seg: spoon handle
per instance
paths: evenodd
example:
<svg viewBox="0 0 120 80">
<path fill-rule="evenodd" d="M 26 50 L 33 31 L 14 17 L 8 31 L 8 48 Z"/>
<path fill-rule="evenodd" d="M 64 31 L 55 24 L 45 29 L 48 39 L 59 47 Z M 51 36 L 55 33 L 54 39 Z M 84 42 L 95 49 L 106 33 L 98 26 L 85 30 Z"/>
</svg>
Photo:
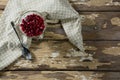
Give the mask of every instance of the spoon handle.
<svg viewBox="0 0 120 80">
<path fill-rule="evenodd" d="M 20 42 L 21 46 L 23 46 L 23 44 L 15 28 L 15 25 L 13 21 L 12 20 L 11 24 L 18 38 Z"/>
<path fill-rule="evenodd" d="M 15 25 L 13 21 L 12 20 L 11 24 L 19 40 L 22 48 L 22 52 L 24 57 L 28 60 L 31 60 L 32 58 L 30 51 L 24 46 L 17 32 L 15 28 Z"/>
</svg>

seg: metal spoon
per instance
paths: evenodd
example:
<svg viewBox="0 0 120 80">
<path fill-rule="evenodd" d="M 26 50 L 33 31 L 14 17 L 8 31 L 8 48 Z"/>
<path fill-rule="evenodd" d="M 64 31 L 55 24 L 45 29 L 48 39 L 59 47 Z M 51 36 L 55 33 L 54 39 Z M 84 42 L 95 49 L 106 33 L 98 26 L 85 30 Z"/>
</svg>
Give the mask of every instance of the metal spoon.
<svg viewBox="0 0 120 80">
<path fill-rule="evenodd" d="M 15 25 L 13 21 L 11 21 L 11 24 L 19 40 L 22 48 L 22 53 L 24 57 L 28 60 L 31 60 L 32 58 L 32 56 L 29 50 L 30 49 L 28 49 L 25 47 L 20 39 L 20 38 L 15 28 Z"/>
</svg>

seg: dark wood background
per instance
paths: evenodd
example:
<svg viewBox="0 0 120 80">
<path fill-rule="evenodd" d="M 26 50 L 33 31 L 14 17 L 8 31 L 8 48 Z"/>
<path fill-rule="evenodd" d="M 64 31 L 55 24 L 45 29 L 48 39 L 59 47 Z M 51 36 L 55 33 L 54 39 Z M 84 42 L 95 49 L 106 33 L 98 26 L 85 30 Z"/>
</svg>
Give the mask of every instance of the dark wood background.
<svg viewBox="0 0 120 80">
<path fill-rule="evenodd" d="M 35 58 L 35 60 L 31 62 L 32 61 L 27 61 L 23 59 L 25 58 L 20 58 L 11 65 L 4 70 L 0 72 L 0 80 L 120 80 L 120 0 L 70 0 L 71 5 L 77 10 L 80 14 L 85 16 L 85 20 L 82 23 L 83 28 L 82 32 L 84 40 L 84 45 L 86 49 L 89 53 L 96 53 L 94 56 L 94 60 L 91 62 L 88 61 L 84 62 L 79 62 L 80 58 L 78 57 L 70 57 L 68 53 L 72 49 L 77 49 L 71 44 L 70 44 L 60 23 L 53 24 L 49 24 L 49 25 L 45 34 L 45 39 L 41 41 L 33 41 L 30 49 L 33 54 L 34 54 Z M 0 15 L 1 15 L 8 1 L 9 0 L 0 0 Z M 54 57 L 53 54 L 58 54 L 58 55 Z"/>
</svg>

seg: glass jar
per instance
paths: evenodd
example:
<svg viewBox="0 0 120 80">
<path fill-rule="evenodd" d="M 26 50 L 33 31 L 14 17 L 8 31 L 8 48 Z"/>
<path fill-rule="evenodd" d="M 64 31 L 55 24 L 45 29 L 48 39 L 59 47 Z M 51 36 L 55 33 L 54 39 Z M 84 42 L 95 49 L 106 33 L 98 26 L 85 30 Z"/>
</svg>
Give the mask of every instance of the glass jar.
<svg viewBox="0 0 120 80">
<path fill-rule="evenodd" d="M 44 33 L 46 29 L 47 24 L 46 21 L 47 13 L 45 12 L 39 13 L 41 12 L 35 11 L 27 11 L 23 13 L 20 15 L 20 17 L 18 21 L 18 25 L 21 32 L 28 37 L 33 38 L 42 39 L 44 35 Z"/>
</svg>

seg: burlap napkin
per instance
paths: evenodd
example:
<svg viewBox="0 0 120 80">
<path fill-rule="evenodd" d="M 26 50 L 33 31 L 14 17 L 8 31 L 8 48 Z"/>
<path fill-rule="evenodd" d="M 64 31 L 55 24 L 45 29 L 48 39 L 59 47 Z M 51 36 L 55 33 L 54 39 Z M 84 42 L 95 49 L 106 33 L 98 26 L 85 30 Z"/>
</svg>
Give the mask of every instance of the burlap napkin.
<svg viewBox="0 0 120 80">
<path fill-rule="evenodd" d="M 19 57 L 22 55 L 22 52 L 20 48 L 20 43 L 10 23 L 11 21 L 15 21 L 16 19 L 22 12 L 27 11 L 33 10 L 41 12 L 47 12 L 49 14 L 47 18 L 50 19 L 57 19 L 61 20 L 61 22 L 66 33 L 70 41 L 83 52 L 84 52 L 83 42 L 81 32 L 81 18 L 77 12 L 71 6 L 68 0 L 9 0 L 9 1 L 5 9 L 1 18 L 0 19 L 0 70 L 1 70 L 9 65 Z M 29 47 L 31 42 L 31 39 L 19 33 L 20 36 L 23 41 L 24 44 L 26 44 L 26 47 Z"/>
</svg>

